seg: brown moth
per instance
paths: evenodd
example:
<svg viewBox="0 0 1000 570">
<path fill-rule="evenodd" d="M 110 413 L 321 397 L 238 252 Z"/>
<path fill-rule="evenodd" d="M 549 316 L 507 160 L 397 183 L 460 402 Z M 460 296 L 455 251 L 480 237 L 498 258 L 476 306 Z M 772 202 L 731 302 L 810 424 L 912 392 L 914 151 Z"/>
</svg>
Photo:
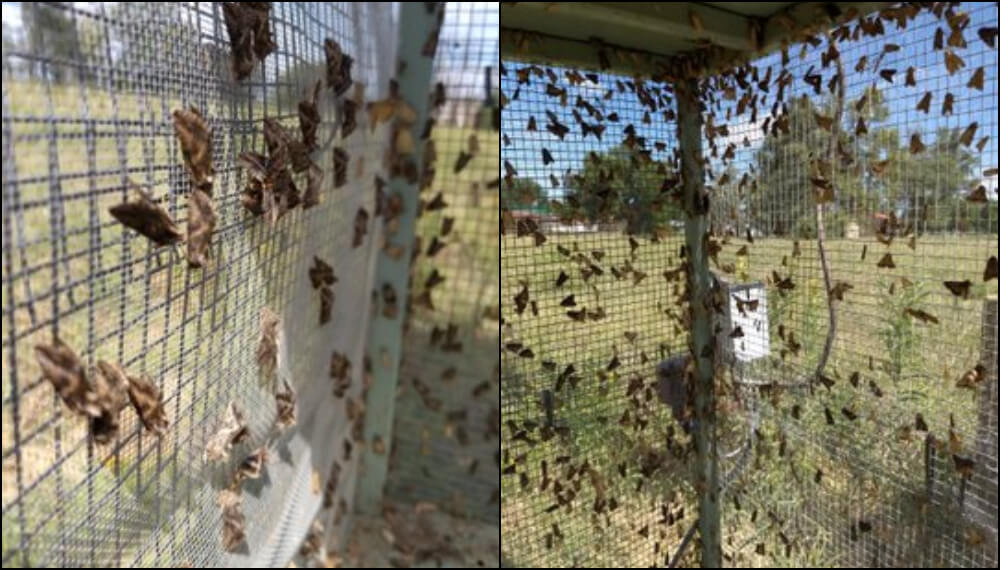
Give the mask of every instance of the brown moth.
<svg viewBox="0 0 1000 570">
<path fill-rule="evenodd" d="M 327 286 L 325 286 L 320 289 L 320 301 L 319 324 L 323 325 L 330 321 L 332 314 L 332 310 L 334 302 L 334 294 L 332 288 Z"/>
<path fill-rule="evenodd" d="M 236 475 L 237 480 L 254 479 L 258 479 L 269 458 L 269 451 L 266 445 L 255 450 L 242 461 L 239 466 Z"/>
<path fill-rule="evenodd" d="M 891 269 L 896 267 L 891 254 L 887 252 L 880 260 L 877 264 L 877 267 L 882 268 L 887 268 Z"/>
<path fill-rule="evenodd" d="M 440 210 L 446 207 L 447 203 L 444 201 L 442 192 L 438 192 L 430 202 L 426 204 L 425 208 L 423 208 L 427 211 L 433 211 Z"/>
<path fill-rule="evenodd" d="M 447 245 L 446 242 L 439 240 L 437 236 L 433 236 L 427 250 L 426 255 L 429 257 L 433 257 L 439 252 Z"/>
<path fill-rule="evenodd" d="M 223 489 L 217 497 L 216 502 L 222 509 L 222 544 L 224 549 L 229 552 L 234 552 L 239 546 L 245 542 L 245 522 L 242 510 L 242 498 L 238 493 L 228 489 Z"/>
<path fill-rule="evenodd" d="M 313 163 L 308 170 L 306 189 L 302 196 L 302 205 L 303 209 L 308 209 L 320 204 L 320 195 L 323 178 L 323 170 Z"/>
<path fill-rule="evenodd" d="M 333 463 L 327 483 L 324 488 L 323 497 L 323 508 L 330 508 L 333 504 L 333 499 L 336 493 L 338 483 L 341 471 L 340 463 L 335 460 Z"/>
<path fill-rule="evenodd" d="M 235 402 L 230 402 L 227 407 L 225 415 L 215 432 L 207 441 L 204 452 L 204 461 L 210 462 L 228 459 L 229 452 L 233 445 L 240 443 L 249 437 L 249 428 L 242 411 Z"/>
<path fill-rule="evenodd" d="M 357 212 L 354 221 L 354 230 L 352 243 L 352 247 L 355 248 L 360 247 L 367 232 L 367 224 L 369 220 L 369 214 L 364 208 L 360 208 Z"/>
<path fill-rule="evenodd" d="M 100 359 L 97 365 L 99 370 L 94 383 L 94 390 L 97 404 L 101 409 L 101 414 L 90 419 L 90 432 L 96 443 L 105 444 L 117 437 L 120 427 L 119 419 L 121 409 L 128 404 L 128 377 L 120 367 Z"/>
<path fill-rule="evenodd" d="M 318 518 L 312 522 L 310 530 L 307 534 L 299 550 L 299 554 L 307 559 L 318 554 L 322 546 L 324 535 L 324 528 L 322 523 Z"/>
<path fill-rule="evenodd" d="M 375 454 L 380 455 L 385 455 L 385 444 L 380 435 L 375 435 L 373 439 L 372 446 L 372 450 Z"/>
<path fill-rule="evenodd" d="M 961 377 L 956 384 L 956 387 L 971 389 L 975 390 L 980 383 L 986 378 L 986 368 L 981 364 L 977 364 L 975 367 L 965 372 Z"/>
<path fill-rule="evenodd" d="M 158 436 L 162 436 L 169 424 L 164 406 L 162 395 L 148 375 L 138 376 L 128 375 L 128 394 L 132 404 L 147 430 Z"/>
<path fill-rule="evenodd" d="M 341 120 L 341 137 L 345 138 L 351 134 L 356 128 L 357 124 L 356 119 L 356 115 L 358 106 L 357 102 L 349 98 L 345 98 L 341 103 L 339 116 Z"/>
<path fill-rule="evenodd" d="M 179 140 L 183 158 L 196 188 L 211 196 L 215 173 L 212 161 L 212 131 L 204 117 L 194 106 L 185 109 L 178 109 L 173 112 L 175 134 Z"/>
<path fill-rule="evenodd" d="M 953 458 L 956 470 L 961 476 L 967 479 L 973 475 L 975 465 L 975 461 L 971 459 L 963 457 L 953 453 Z"/>
<path fill-rule="evenodd" d="M 96 401 L 96 394 L 91 390 L 84 365 L 70 347 L 56 337 L 51 345 L 39 344 L 35 346 L 36 359 L 42 371 L 42 376 L 51 383 L 69 409 L 77 413 L 91 417 L 98 417 L 101 413 L 101 408 Z"/>
<path fill-rule="evenodd" d="M 304 142 L 294 138 L 287 128 L 278 121 L 272 118 L 266 118 L 263 123 L 265 143 L 268 148 L 269 158 L 279 163 L 290 164 L 293 170 L 298 173 L 306 171 L 311 166 L 312 162 L 309 156 L 309 149 Z"/>
<path fill-rule="evenodd" d="M 314 289 L 317 289 L 324 285 L 331 286 L 337 282 L 338 280 L 334 274 L 332 266 L 327 263 L 315 255 L 313 265 L 309 270 L 309 278 Z"/>
<path fill-rule="evenodd" d="M 312 152 L 317 146 L 316 135 L 321 118 L 318 109 L 317 102 L 321 86 L 321 82 L 318 79 L 315 83 L 311 96 L 304 99 L 298 103 L 298 114 L 302 143 L 305 148 L 306 152 Z"/>
<path fill-rule="evenodd" d="M 383 283 L 382 288 L 383 309 L 382 313 L 385 318 L 394 319 L 398 313 L 397 296 L 395 290 L 392 285 L 388 283 Z"/>
<path fill-rule="evenodd" d="M 334 351 L 331 356 L 329 374 L 331 378 L 338 379 L 342 379 L 349 378 L 351 365 L 350 360 L 342 353 Z M 342 397 L 342 393 L 337 396 Z"/>
<path fill-rule="evenodd" d="M 188 204 L 187 253 L 189 267 L 200 268 L 206 264 L 211 254 L 211 239 L 217 219 L 212 201 L 208 194 L 197 188 L 191 191 Z"/>
<path fill-rule="evenodd" d="M 983 281 L 986 282 L 992 279 L 998 279 L 998 260 L 997 256 L 992 256 L 987 260 L 983 275 Z"/>
<path fill-rule="evenodd" d="M 326 59 L 326 87 L 334 90 L 335 94 L 338 96 L 342 95 L 352 85 L 351 68 L 353 61 L 352 57 L 344 53 L 338 43 L 334 39 L 327 38 L 324 43 L 324 48 Z"/>
<path fill-rule="evenodd" d="M 273 373 L 277 366 L 278 346 L 277 341 L 278 329 L 280 322 L 280 318 L 272 311 L 266 307 L 262 307 L 260 311 L 260 335 L 257 352 L 257 361 L 260 368 L 263 373 L 268 376 Z"/>
<path fill-rule="evenodd" d="M 970 294 L 971 284 L 971 280 L 965 280 L 963 281 L 944 281 L 943 284 L 953 295 L 964 299 L 968 299 Z"/>
<path fill-rule="evenodd" d="M 287 380 L 283 380 L 284 390 L 280 390 L 275 393 L 275 398 L 277 411 L 275 420 L 278 426 L 283 427 L 290 427 L 296 425 L 296 394 L 293 388 Z"/>
<path fill-rule="evenodd" d="M 183 235 L 170 216 L 164 208 L 155 203 L 148 192 L 131 181 L 129 181 L 130 188 L 138 195 L 138 200 L 130 201 L 111 207 L 109 211 L 113 217 L 126 226 L 138 232 L 154 242 L 157 247 L 168 245 L 181 241 Z"/>
<path fill-rule="evenodd" d="M 442 225 L 440 235 L 443 238 L 450 234 L 453 227 L 455 221 L 455 217 L 444 217 L 442 220 Z"/>
<path fill-rule="evenodd" d="M 333 150 L 333 162 L 334 188 L 338 188 L 342 186 L 346 183 L 349 159 L 349 154 L 343 149 L 336 146 Z"/>
<path fill-rule="evenodd" d="M 925 311 L 918 309 L 906 308 L 905 311 L 906 314 L 921 321 L 921 322 L 928 323 L 939 324 L 938 318 L 931 314 Z"/>
<path fill-rule="evenodd" d="M 256 61 L 261 61 L 274 50 L 276 46 L 271 33 L 268 17 L 271 6 L 269 2 L 225 2 L 223 6 L 223 15 L 230 41 L 231 52 L 231 62 L 234 78 L 241 81 L 251 74 Z"/>
<path fill-rule="evenodd" d="M 472 154 L 464 151 L 460 151 L 458 155 L 454 166 L 453 173 L 457 174 L 461 172 L 471 160 L 475 156 Z"/>
</svg>

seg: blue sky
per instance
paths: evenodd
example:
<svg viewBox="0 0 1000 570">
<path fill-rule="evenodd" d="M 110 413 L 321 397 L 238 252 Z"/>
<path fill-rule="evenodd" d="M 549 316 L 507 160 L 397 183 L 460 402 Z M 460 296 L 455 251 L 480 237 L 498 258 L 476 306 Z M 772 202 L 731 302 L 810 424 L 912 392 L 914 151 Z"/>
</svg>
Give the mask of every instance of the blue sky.
<svg viewBox="0 0 1000 570">
<path fill-rule="evenodd" d="M 989 141 L 981 154 L 979 171 L 997 166 L 997 51 L 982 42 L 977 32 L 983 26 L 997 26 L 997 11 L 994 3 L 964 3 L 960 9 L 969 12 L 971 21 L 964 35 L 968 47 L 955 52 L 965 60 L 965 67 L 950 77 L 944 65 L 944 51 L 933 51 L 934 29 L 939 26 L 948 30 L 931 15 L 924 12 L 902 32 L 886 21 L 886 36 L 839 45 L 847 76 L 848 101 L 856 100 L 867 86 L 874 84 L 883 91 L 891 111 L 886 125 L 896 127 L 905 142 L 912 133 L 919 132 L 925 145 L 932 142 L 938 126 L 963 129 L 974 120 L 979 123 L 975 141 L 989 135 Z M 601 74 L 597 85 L 587 81 L 581 86 L 570 86 L 563 68 L 553 67 L 560 80 L 557 86 L 568 90 L 567 106 L 561 107 L 556 98 L 544 95 L 548 78 L 532 76 L 531 85 L 520 85 L 519 100 L 510 100 L 519 85 L 515 71 L 520 67 L 516 62 L 504 61 L 508 76 L 501 78 L 502 89 L 509 101 L 503 113 L 502 133 L 509 137 L 513 144 L 502 147 L 504 160 L 508 160 L 517 168 L 519 177 L 532 177 L 556 199 L 562 191 L 551 187 L 550 173 L 561 179 L 566 169 L 578 172 L 588 152 L 603 152 L 622 141 L 624 125 L 633 124 L 638 136 L 648 137 L 650 150 L 654 140 L 665 142 L 669 153 L 675 145 L 675 129 L 657 113 L 649 126 L 641 123 L 645 110 L 632 92 L 616 93 L 606 102 L 602 96 L 624 77 Z M 725 122 L 725 109 L 716 119 L 717 123 L 726 123 L 730 131 L 729 141 L 742 143 L 745 137 L 751 143 L 748 150 L 740 144 L 735 163 L 738 169 L 746 169 L 762 139 L 760 125 L 767 118 L 777 90 L 774 84 L 780 70 L 780 56 L 774 53 L 756 62 L 764 74 L 768 64 L 773 66 L 770 94 L 765 105 L 759 105 L 757 124 L 749 123 L 749 112 Z M 823 73 L 824 87 L 834 73 L 832 65 L 825 70 L 820 68 L 820 55 L 828 46 L 824 43 L 820 48 L 807 50 L 805 59 L 799 59 L 801 45 L 790 46 L 788 69 L 795 77 L 790 89 L 786 89 L 785 101 L 813 91 L 801 78 L 810 66 Z M 573 106 L 578 94 L 605 113 L 617 112 L 621 120 L 617 124 L 605 121 L 608 128 L 599 142 L 591 134 L 584 140 L 571 111 L 577 109 L 586 122 L 595 122 L 584 109 Z M 893 85 L 880 78 L 874 68 L 875 60 L 887 42 L 897 44 L 902 48 L 883 57 L 878 69 L 896 69 Z M 545 130 L 547 108 L 572 130 L 563 141 Z M 985 68 L 984 91 L 969 89 L 967 82 L 978 67 Z M 941 103 L 947 91 L 955 96 L 954 114 L 948 117 L 940 116 Z M 917 103 L 927 90 L 933 92 L 930 114 L 916 111 Z M 917 87 L 904 87 L 906 72 L 909 67 L 915 68 Z M 542 165 L 541 149 L 546 147 L 557 161 L 549 166 Z M 867 70 L 859 74 L 853 69 L 861 55 L 868 55 Z M 525 132 L 529 116 L 534 116 L 539 132 Z M 995 192 L 996 176 L 983 182 Z M 653 159 L 663 159 L 669 155 L 653 151 Z"/>
</svg>

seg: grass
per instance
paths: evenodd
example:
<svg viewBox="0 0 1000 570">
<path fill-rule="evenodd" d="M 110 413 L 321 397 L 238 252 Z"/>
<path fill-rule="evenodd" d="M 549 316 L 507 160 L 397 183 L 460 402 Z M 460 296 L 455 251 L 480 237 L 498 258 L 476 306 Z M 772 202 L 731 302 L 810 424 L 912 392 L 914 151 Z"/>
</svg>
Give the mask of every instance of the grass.
<svg viewBox="0 0 1000 570">
<path fill-rule="evenodd" d="M 966 451 L 975 434 L 977 402 L 972 393 L 955 388 L 956 379 L 979 360 L 983 298 L 996 295 L 996 281 L 981 283 L 985 259 L 997 251 L 997 237 L 987 236 L 921 236 L 913 250 L 898 242 L 891 247 L 896 269 L 875 267 L 887 248 L 871 238 L 834 240 L 827 245 L 834 279 L 854 285 L 838 308 L 839 321 L 835 347 L 826 371 L 836 384 L 809 394 L 800 390 L 770 389 L 761 394 L 765 407 L 752 469 L 732 490 L 742 497 L 742 511 L 726 502 L 724 536 L 736 539 L 724 549 L 746 564 L 803 564 L 844 560 L 853 542 L 840 551 L 832 550 L 849 530 L 852 518 L 865 517 L 902 529 L 919 525 L 917 493 L 924 485 L 922 436 L 916 431 L 901 440 L 901 430 L 920 411 L 933 432 L 946 438 L 951 419 Z M 637 410 L 624 391 L 629 379 L 639 375 L 647 386 L 653 382 L 652 367 L 665 354 L 683 353 L 687 340 L 684 330 L 665 314 L 675 302 L 675 285 L 660 275 L 678 263 L 680 235 L 653 244 L 644 238 L 632 258 L 626 236 L 609 233 L 566 235 L 550 233 L 545 244 L 536 248 L 531 237 L 502 239 L 502 301 L 509 324 L 502 342 L 518 341 L 533 350 L 533 360 L 504 355 L 504 422 L 543 421 L 538 393 L 554 388 L 555 377 L 572 362 L 581 381 L 556 393 L 555 416 L 566 421 L 571 435 L 530 446 L 514 441 L 505 446 L 506 458 L 530 478 L 524 489 L 517 475 L 502 477 L 504 537 L 516 549 L 505 552 L 512 565 L 612 564 L 630 566 L 660 563 L 679 539 L 673 528 L 657 524 L 662 504 L 685 508 L 689 525 L 695 508 L 689 460 L 675 460 L 637 492 L 639 457 L 650 450 L 660 453 L 673 420 L 658 402 L 643 408 L 649 428 L 638 432 L 617 422 L 625 412 Z M 797 256 L 791 240 L 759 239 L 752 244 L 735 238 L 724 250 L 714 271 L 731 264 L 737 281 L 768 281 L 772 271 L 791 276 L 797 286 L 784 297 L 768 286 L 771 356 L 743 371 L 754 380 L 800 380 L 812 372 L 826 335 L 827 310 L 815 243 L 802 241 Z M 585 460 L 609 480 L 608 496 L 615 496 L 626 514 L 594 515 L 592 486 L 584 479 L 572 511 L 543 512 L 554 501 L 550 492 L 538 492 L 543 458 L 556 481 L 568 474 L 565 468 L 553 469 L 553 457 L 566 454 L 577 467 Z M 735 388 L 727 383 L 721 405 L 724 441 L 733 446 L 746 431 L 745 414 Z M 586 253 L 601 251 L 604 274 L 583 282 L 576 265 L 557 252 L 557 246 Z M 577 307 L 604 308 L 607 318 L 582 324 L 569 320 L 559 302 L 573 293 Z M 513 298 L 526 281 L 540 314 L 515 314 Z M 627 262 L 650 275 L 638 285 L 615 278 L 610 270 Z M 803 349 L 780 359 L 779 325 L 795 333 Z M 967 279 L 974 283 L 969 300 L 953 298 L 941 281 Z M 939 324 L 925 324 L 904 315 L 906 307 L 923 309 L 939 318 Z M 566 539 L 549 549 L 544 545 L 551 521 L 558 523 Z M 783 503 L 790 522 L 779 524 L 764 515 Z M 796 544 L 788 557 L 777 534 L 783 530 Z M 554 285 L 561 270 L 572 277 L 562 288 Z M 606 367 L 616 353 L 622 366 L 610 373 Z M 647 524 L 666 533 L 636 534 Z M 765 544 L 766 559 L 755 555 L 756 544 Z M 628 467 L 627 477 L 620 477 L 616 468 L 623 461 Z M 734 254 L 744 244 L 750 251 L 744 260 Z M 553 372 L 540 365 L 546 359 L 558 363 Z M 798 421 L 789 413 L 796 403 L 802 408 Z M 634 345 L 625 338 L 626 331 L 639 333 Z M 857 388 L 849 381 L 853 371 L 861 376 Z M 834 516 L 843 518 L 843 526 L 830 527 Z M 854 421 L 845 418 L 842 408 L 857 414 Z M 823 516 L 820 508 L 844 507 Z M 883 393 L 876 398 L 869 381 Z M 748 513 L 758 511 L 753 524 Z"/>
<path fill-rule="evenodd" d="M 10 81 L 4 87 L 12 123 L 12 169 L 19 183 L 3 200 L 10 239 L 4 242 L 3 337 L 3 452 L 4 558 L 25 539 L 30 548 L 8 562 L 35 566 L 59 557 L 43 545 L 83 523 L 80 540 L 86 540 L 88 518 L 98 527 L 98 536 L 122 530 L 120 521 L 91 512 L 92 506 L 108 502 L 144 521 L 122 537 L 122 551 L 106 555 L 129 560 L 155 524 L 165 524 L 185 500 L 160 489 L 181 472 L 204 484 L 200 466 L 186 464 L 197 455 L 207 425 L 229 397 L 215 378 L 254 378 L 258 301 L 281 307 L 295 303 L 288 282 L 303 253 L 308 217 L 347 223 L 335 192 L 327 191 L 324 204 L 309 213 L 293 211 L 273 230 L 247 217 L 239 204 L 237 184 L 242 180 L 231 158 L 244 149 L 262 150 L 263 138 L 243 133 L 232 108 L 246 109 L 215 100 L 204 110 L 207 116 L 235 119 L 216 128 L 216 203 L 220 218 L 215 237 L 219 257 L 214 268 L 192 273 L 174 250 L 152 251 L 146 240 L 114 222 L 106 210 L 124 199 L 122 176 L 147 184 L 181 226 L 186 218 L 183 173 L 169 114 L 183 103 L 178 94 L 155 97 L 123 88 L 112 95 L 97 88 Z M 457 217 L 448 246 L 435 259 L 443 267 L 455 268 L 435 294 L 457 322 L 463 315 L 478 322 L 485 307 L 498 295 L 495 282 L 482 285 L 474 273 L 497 258 L 496 249 L 481 246 L 492 242 L 497 192 L 483 186 L 483 171 L 494 177 L 498 144 L 496 133 L 478 132 L 481 153 L 458 175 L 449 175 L 459 150 L 467 144 L 469 132 L 439 126 L 434 132 L 440 169 L 449 171 L 445 212 L 424 214 L 418 229 L 425 247 L 445 215 Z M 69 415 L 41 377 L 31 346 L 49 340 L 58 327 L 58 335 L 89 364 L 101 358 L 119 361 L 132 371 L 166 371 L 157 378 L 173 425 L 161 441 L 140 433 L 133 415 L 125 412 L 120 446 L 88 450 L 85 422 Z M 331 250 L 339 275 L 351 267 L 335 262 L 346 257 L 329 239 L 319 250 Z M 73 535 L 69 552 L 82 547 Z M 428 201 L 439 186 L 423 195 Z M 254 107 L 256 120 L 265 110 Z M 151 479 L 153 469 L 164 469 Z"/>
</svg>

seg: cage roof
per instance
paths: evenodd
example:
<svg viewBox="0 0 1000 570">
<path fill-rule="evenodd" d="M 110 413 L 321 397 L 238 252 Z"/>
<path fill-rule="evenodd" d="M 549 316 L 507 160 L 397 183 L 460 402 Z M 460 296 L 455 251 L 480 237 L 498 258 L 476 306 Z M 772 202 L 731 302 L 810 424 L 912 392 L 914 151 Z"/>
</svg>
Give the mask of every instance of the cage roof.
<svg viewBox="0 0 1000 570">
<path fill-rule="evenodd" d="M 716 66 L 772 51 L 814 29 L 893 5 L 888 2 L 684 2 L 666 3 L 644 2 L 501 2 L 501 52 L 504 58 L 589 69 L 599 69 L 608 65 L 616 71 L 631 73 L 655 73 L 679 56 L 711 52 L 710 64 Z"/>
</svg>

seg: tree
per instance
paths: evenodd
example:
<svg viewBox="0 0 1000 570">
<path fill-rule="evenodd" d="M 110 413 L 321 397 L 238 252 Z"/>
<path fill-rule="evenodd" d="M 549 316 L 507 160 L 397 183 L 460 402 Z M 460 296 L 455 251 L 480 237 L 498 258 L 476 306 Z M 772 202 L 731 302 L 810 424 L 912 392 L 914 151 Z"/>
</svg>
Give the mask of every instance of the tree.
<svg viewBox="0 0 1000 570">
<path fill-rule="evenodd" d="M 76 27 L 66 11 L 56 6 L 33 2 L 21 3 L 23 25 L 26 32 L 27 49 L 33 54 L 49 62 L 43 65 L 36 61 L 30 63 L 29 72 L 36 77 L 44 74 L 59 84 L 68 79 L 68 69 L 63 62 L 80 61 L 81 57 L 80 42 Z"/>
<path fill-rule="evenodd" d="M 546 193 L 538 182 L 531 178 L 514 178 L 509 182 L 505 182 L 504 187 L 504 196 L 502 199 L 504 205 L 513 210 L 524 210 L 545 209 L 547 205 Z"/>
<path fill-rule="evenodd" d="M 628 233 L 651 233 L 660 228 L 665 228 L 669 221 L 683 218 L 678 203 L 671 200 L 666 188 L 672 189 L 673 185 L 664 183 L 674 177 L 672 168 L 666 163 L 653 161 L 646 152 L 620 145 L 600 155 L 592 154 L 586 161 L 580 174 L 567 176 L 563 182 L 566 192 L 563 202 L 553 205 L 560 216 L 565 219 L 583 219 L 591 223 L 607 223 L 624 220 Z"/>
<path fill-rule="evenodd" d="M 866 222 L 854 218 L 859 213 L 894 212 L 902 224 L 919 233 L 937 226 L 930 217 L 941 212 L 941 205 L 950 204 L 955 197 L 968 190 L 975 161 L 973 156 L 959 141 L 961 130 L 939 128 L 922 153 L 912 154 L 909 147 L 910 136 L 902 136 L 897 129 L 888 123 L 890 112 L 881 91 L 873 87 L 865 90 L 863 104 L 858 100 L 845 102 L 845 124 L 841 125 L 837 159 L 831 168 L 836 189 L 834 203 L 828 207 L 828 230 L 837 235 L 846 221 Z M 766 233 L 809 237 L 815 234 L 815 213 L 811 179 L 815 174 L 814 161 L 826 158 L 816 149 L 827 149 L 832 134 L 820 126 L 816 116 L 833 116 L 833 101 L 829 98 L 818 106 L 810 98 L 802 97 L 789 102 L 786 116 L 788 131 L 766 137 L 757 154 L 760 169 L 759 188 L 753 213 Z"/>
</svg>

